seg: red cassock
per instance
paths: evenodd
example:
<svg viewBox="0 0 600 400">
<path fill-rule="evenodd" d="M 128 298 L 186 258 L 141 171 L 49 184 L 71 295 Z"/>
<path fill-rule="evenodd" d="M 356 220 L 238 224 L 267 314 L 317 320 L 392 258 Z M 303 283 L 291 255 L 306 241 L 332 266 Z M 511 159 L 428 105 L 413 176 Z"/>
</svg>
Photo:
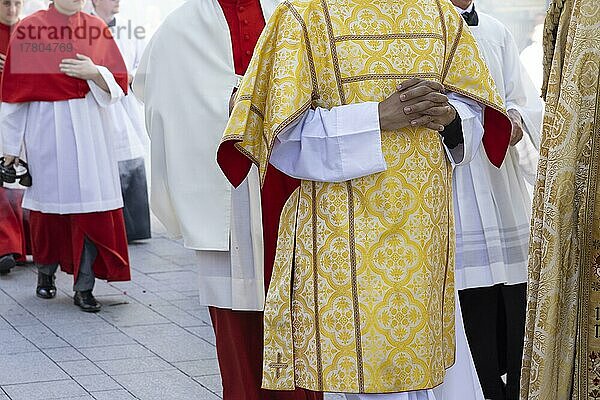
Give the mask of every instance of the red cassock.
<svg viewBox="0 0 600 400">
<path fill-rule="evenodd" d="M 30 220 L 33 258 L 37 264 L 46 265 L 58 263 L 63 271 L 73 275 L 77 279 L 78 271 L 84 243 L 86 237 L 97 247 L 98 255 L 92 267 L 96 278 L 111 281 L 130 281 L 130 273 L 127 242 L 122 209 L 103 212 L 79 214 L 68 214 L 64 215 L 43 213 L 35 211 L 30 211 Z"/>
<path fill-rule="evenodd" d="M 21 206 L 23 194 L 23 190 L 0 188 L 0 257 L 9 254 L 17 254 L 17 261 L 24 261 L 27 250 L 28 241 L 25 232 L 24 214 Z M 0 23 L 0 53 L 6 55 L 9 43 L 12 27 L 4 24 Z M 0 80 L 2 75 L 0 71 Z"/>
<path fill-rule="evenodd" d="M 127 71 L 119 49 L 105 23 L 98 18 L 82 12 L 69 16 L 61 15 L 51 4 L 48 10 L 39 11 L 21 21 L 13 31 L 1 84 L 2 102 L 15 103 L 42 101 L 60 101 L 83 98 L 91 91 L 86 81 L 70 77 L 60 72 L 59 65 L 63 58 L 76 58 L 77 53 L 88 55 L 95 64 L 105 66 L 113 75 L 123 91 L 127 94 L 128 82 Z M 95 277 L 111 281 L 124 281 L 130 279 L 128 251 L 122 209 L 99 212 L 61 215 L 30 211 L 30 226 L 34 262 L 41 264 L 59 263 L 63 271 L 77 276 L 85 237 L 97 246 L 98 255 L 93 266 Z"/>
<path fill-rule="evenodd" d="M 263 312 L 235 311 L 210 307 L 210 312 L 216 337 L 217 350 L 223 384 L 223 400 L 319 400 L 323 398 L 323 394 L 300 389 L 293 392 L 285 391 L 271 391 L 261 389 L 263 356 Z M 250 62 L 256 43 L 265 24 L 260 5 L 258 0 L 219 0 L 229 26 L 232 41 L 235 72 L 240 75 L 244 74 Z M 269 175 L 270 179 L 262 190 L 263 230 L 265 246 L 265 284 L 267 288 L 270 281 L 277 237 L 277 229 L 280 213 L 286 200 L 298 185 L 297 181 L 273 169 Z"/>
<path fill-rule="evenodd" d="M 17 261 L 24 261 L 25 255 L 27 254 L 25 230 L 24 227 L 24 214 L 21 205 L 23 195 L 23 191 L 4 188 L 0 188 L 0 257 L 9 254 L 17 254 Z"/>
</svg>

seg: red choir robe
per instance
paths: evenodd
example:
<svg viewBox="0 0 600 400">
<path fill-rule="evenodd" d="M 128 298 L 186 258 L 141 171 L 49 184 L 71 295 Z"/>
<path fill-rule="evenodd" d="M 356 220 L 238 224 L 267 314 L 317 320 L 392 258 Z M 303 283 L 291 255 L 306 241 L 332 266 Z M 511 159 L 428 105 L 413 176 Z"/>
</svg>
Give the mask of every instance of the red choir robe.
<svg viewBox="0 0 600 400">
<path fill-rule="evenodd" d="M 10 254 L 16 255 L 16 260 L 20 262 L 25 261 L 25 256 L 27 253 L 27 246 L 26 233 L 24 219 L 24 212 L 21 206 L 24 191 L 17 189 L 0 188 L 0 257 Z"/>
<path fill-rule="evenodd" d="M 0 188 L 0 257 L 10 254 L 16 255 L 17 261 L 24 261 L 27 250 L 27 239 L 25 228 L 24 212 L 21 206 L 24 191 L 17 189 Z M 12 27 L 4 24 L 0 23 L 0 53 L 6 55 L 8 48 Z M 0 72 L 0 80 L 2 76 L 2 72 Z"/>
<path fill-rule="evenodd" d="M 263 313 L 256 311 L 238 311 L 209 307 L 216 338 L 217 350 L 223 385 L 223 400 L 318 400 L 323 398 L 323 394 L 300 389 L 293 392 L 261 390 L 263 355 Z M 218 0 L 222 8 L 229 27 L 232 43 L 235 72 L 239 75 L 244 74 L 251 60 L 254 48 L 265 25 L 263 14 L 258 0 Z M 300 183 L 273 169 L 269 185 L 264 187 L 261 194 L 263 214 L 263 230 L 265 250 L 265 287 L 270 281 L 274 259 L 280 211 L 289 196 Z"/>
<path fill-rule="evenodd" d="M 72 16 L 62 15 L 51 4 L 49 9 L 40 11 L 21 21 L 13 33 L 8 52 L 1 84 L 2 101 L 6 103 L 49 102 L 82 99 L 91 91 L 86 81 L 68 76 L 59 71 L 60 60 L 67 58 L 76 58 L 76 54 L 84 54 L 90 57 L 95 64 L 104 66 L 112 73 L 122 90 L 127 94 L 128 74 L 119 50 L 104 22 L 96 17 L 80 12 Z M 30 227 L 34 262 L 43 265 L 59 263 L 63 271 L 73 275 L 77 279 L 84 241 L 86 237 L 97 247 L 98 253 L 93 268 L 96 278 L 112 281 L 130 281 L 130 270 L 126 235 L 122 209 L 76 214 L 55 214 L 30 211 Z M 39 51 L 31 51 L 32 37 Z M 61 47 L 55 49 L 58 42 Z"/>
</svg>

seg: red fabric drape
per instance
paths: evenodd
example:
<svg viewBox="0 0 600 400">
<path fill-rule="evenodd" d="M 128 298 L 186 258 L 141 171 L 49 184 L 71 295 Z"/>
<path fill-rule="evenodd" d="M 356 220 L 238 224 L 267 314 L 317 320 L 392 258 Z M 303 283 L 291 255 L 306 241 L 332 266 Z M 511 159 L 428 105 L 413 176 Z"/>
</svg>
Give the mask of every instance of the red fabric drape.
<svg viewBox="0 0 600 400">
<path fill-rule="evenodd" d="M 109 281 L 130 281 L 130 270 L 126 234 L 122 209 L 109 211 L 81 214 L 68 214 L 64 215 L 43 213 L 35 211 L 30 211 L 30 222 L 33 258 L 36 263 L 44 265 L 59 263 L 62 270 L 77 277 L 84 243 L 86 237 L 97 247 L 98 255 L 93 266 L 94 273 L 97 278 Z"/>
</svg>

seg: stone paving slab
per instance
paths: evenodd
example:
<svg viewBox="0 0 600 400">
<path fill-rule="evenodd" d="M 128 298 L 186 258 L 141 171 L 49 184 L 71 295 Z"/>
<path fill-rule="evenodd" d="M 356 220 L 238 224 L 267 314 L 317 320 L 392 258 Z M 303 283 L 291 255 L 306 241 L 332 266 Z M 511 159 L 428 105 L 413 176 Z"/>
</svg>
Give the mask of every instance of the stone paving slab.
<svg viewBox="0 0 600 400">
<path fill-rule="evenodd" d="M 33 353 L 27 353 L 7 355 L 0 356 L 0 383 L 3 388 L 7 385 L 30 383 L 45 381 L 56 381 L 70 378 L 62 369 L 40 351 Z"/>
<path fill-rule="evenodd" d="M 174 369 L 176 368 L 158 356 L 151 357 L 132 359 L 123 359 L 103 361 L 96 361 L 96 365 L 106 373 L 111 376 L 118 375 L 140 373 L 144 373 L 166 371 Z"/>
<path fill-rule="evenodd" d="M 216 400 L 220 398 L 219 396 L 180 371 L 164 371 L 160 372 L 138 374 L 118 375 L 114 377 L 116 380 L 141 400 L 172 399 Z"/>
<path fill-rule="evenodd" d="M 70 398 L 78 396 L 83 396 L 89 394 L 82 387 L 72 380 L 57 380 L 59 381 L 36 382 L 34 383 L 7 385 L 3 385 L 4 390 L 12 400 L 54 399 L 63 398 Z"/>
<path fill-rule="evenodd" d="M 76 349 L 69 346 L 70 347 L 53 348 L 49 349 L 45 349 L 44 352 L 50 359 L 57 363 L 65 361 L 73 361 L 86 360 L 86 356 Z"/>
<path fill-rule="evenodd" d="M 154 356 L 154 353 L 139 344 L 134 344 L 130 345 L 104 346 L 103 347 L 87 348 L 78 350 L 91 361 L 103 361 L 125 359 L 131 359 L 149 357 Z"/>
<path fill-rule="evenodd" d="M 112 378 L 104 373 L 99 375 L 90 375 L 84 376 L 74 377 L 74 380 L 87 391 L 90 392 L 112 390 L 120 390 L 121 386 Z"/>
<path fill-rule="evenodd" d="M 72 303 L 72 277 L 62 273 L 57 274 L 58 297 L 49 301 L 35 297 L 36 272 L 32 265 L 15 268 L 9 275 L 0 277 L 0 400 L 66 399 L 79 400 L 216 400 L 222 398 L 222 389 L 215 349 L 215 340 L 207 308 L 200 305 L 197 298 L 197 272 L 194 266 L 195 252 L 183 248 L 180 243 L 167 237 L 158 224 L 154 239 L 129 246 L 132 265 L 132 281 L 109 283 L 97 281 L 94 293 L 103 304 L 103 310 L 96 314 L 81 313 Z M 341 396 L 327 395 L 326 400 L 342 400 Z"/>
<path fill-rule="evenodd" d="M 100 391 L 92 392 L 92 395 L 95 400 L 131 400 L 138 399 L 138 397 L 134 397 L 131 393 L 123 389 L 122 390 L 118 390 Z"/>
</svg>

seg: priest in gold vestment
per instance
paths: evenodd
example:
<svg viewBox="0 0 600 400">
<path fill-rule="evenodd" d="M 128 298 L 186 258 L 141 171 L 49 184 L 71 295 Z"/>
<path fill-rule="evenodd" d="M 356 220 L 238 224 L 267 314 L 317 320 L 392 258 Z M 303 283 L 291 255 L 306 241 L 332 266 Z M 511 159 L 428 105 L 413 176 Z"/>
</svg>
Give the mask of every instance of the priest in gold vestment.
<svg viewBox="0 0 600 400">
<path fill-rule="evenodd" d="M 445 371 L 454 363 L 454 236 L 451 187 L 452 164 L 438 132 L 423 126 L 412 126 L 381 133 L 380 144 L 385 166 L 382 171 L 341 181 L 303 179 L 286 203 L 280 217 L 273 274 L 265 308 L 265 338 L 263 388 L 289 391 L 298 387 L 316 391 L 354 393 L 421 393 L 443 383 Z M 412 78 L 427 79 L 481 106 L 485 128 L 482 141 L 491 162 L 499 167 L 506 153 L 511 128 L 501 100 L 474 40 L 453 5 L 446 0 L 297 0 L 281 3 L 267 24 L 239 90 L 217 159 L 233 184 L 241 182 L 252 162 L 258 166 L 264 188 L 269 186 L 270 159 L 278 139 L 308 111 L 384 101 Z M 428 395 L 404 399 L 435 398 Z M 465 143 L 464 154 L 472 152 Z M 323 145 L 323 158 L 328 150 Z"/>
<path fill-rule="evenodd" d="M 521 400 L 582 400 L 600 399 L 600 110 L 600 6 L 597 0 L 554 0 L 548 12 L 545 30 L 545 75 L 544 94 L 547 104 L 533 208 L 530 248 L 527 325 L 521 385 Z"/>
</svg>

